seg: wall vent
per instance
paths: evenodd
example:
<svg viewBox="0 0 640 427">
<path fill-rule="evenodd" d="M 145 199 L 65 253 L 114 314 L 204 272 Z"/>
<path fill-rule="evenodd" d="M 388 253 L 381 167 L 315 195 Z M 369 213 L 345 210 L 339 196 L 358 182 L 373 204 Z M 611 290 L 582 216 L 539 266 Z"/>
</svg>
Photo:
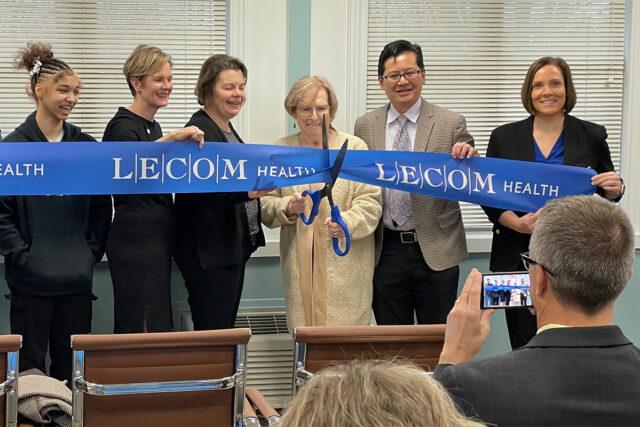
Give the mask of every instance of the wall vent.
<svg viewBox="0 0 640 427">
<path fill-rule="evenodd" d="M 257 387 L 275 408 L 280 409 L 286 406 L 291 397 L 293 368 L 293 339 L 287 328 L 285 312 L 276 312 L 256 311 L 254 312 L 240 312 L 236 318 L 235 327 L 249 327 L 252 331 L 252 336 L 247 348 L 247 387 Z M 181 317 L 182 330 L 194 330 L 190 312 L 184 312 Z"/>
<path fill-rule="evenodd" d="M 242 328 L 249 327 L 252 331 L 252 335 L 283 334 L 288 334 L 286 318 L 285 314 L 280 312 L 274 313 L 253 312 L 251 313 L 239 313 L 234 324 L 236 328 Z"/>
</svg>

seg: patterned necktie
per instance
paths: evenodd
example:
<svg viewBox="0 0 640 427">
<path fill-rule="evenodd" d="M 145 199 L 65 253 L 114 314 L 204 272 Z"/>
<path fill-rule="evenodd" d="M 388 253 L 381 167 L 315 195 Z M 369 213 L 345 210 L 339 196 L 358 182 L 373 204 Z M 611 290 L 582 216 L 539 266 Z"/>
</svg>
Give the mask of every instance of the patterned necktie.
<svg viewBox="0 0 640 427">
<path fill-rule="evenodd" d="M 408 192 L 397 190 L 389 190 L 390 201 L 389 212 L 394 225 L 398 226 L 403 224 L 412 216 L 410 195 Z M 412 151 L 411 142 L 409 135 L 405 126 L 408 120 L 406 116 L 401 115 L 396 118 L 400 126 L 398 131 L 395 136 L 392 147 L 393 151 Z"/>
</svg>

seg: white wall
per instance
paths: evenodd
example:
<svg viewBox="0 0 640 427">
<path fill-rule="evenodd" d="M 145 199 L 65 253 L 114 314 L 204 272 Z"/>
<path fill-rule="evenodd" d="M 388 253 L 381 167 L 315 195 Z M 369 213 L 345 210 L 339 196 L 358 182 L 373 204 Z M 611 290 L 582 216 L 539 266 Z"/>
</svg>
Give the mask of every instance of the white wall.
<svg viewBox="0 0 640 427">
<path fill-rule="evenodd" d="M 234 121 L 234 125 L 244 140 L 251 143 L 269 144 L 287 134 L 287 117 L 282 104 L 287 92 L 287 69 L 288 63 L 287 50 L 287 0 L 231 0 L 229 17 L 230 39 L 229 54 L 241 58 L 248 68 L 247 100 L 242 112 Z M 265 228 L 267 246 L 259 250 L 254 256 L 278 256 L 279 229 L 271 230 Z"/>
</svg>

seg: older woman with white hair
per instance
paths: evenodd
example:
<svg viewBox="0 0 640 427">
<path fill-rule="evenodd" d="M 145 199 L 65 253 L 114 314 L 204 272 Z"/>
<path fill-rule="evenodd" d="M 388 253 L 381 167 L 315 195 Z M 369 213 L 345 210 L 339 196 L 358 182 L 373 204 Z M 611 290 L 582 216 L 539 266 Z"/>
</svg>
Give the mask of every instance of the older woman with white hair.
<svg viewBox="0 0 640 427">
<path fill-rule="evenodd" d="M 371 318 L 372 282 L 375 260 L 374 233 L 382 213 L 380 188 L 339 178 L 333 187 L 333 197 L 340 209 L 351 236 L 351 247 L 347 256 L 338 257 L 332 249 L 332 238 L 344 238 L 344 234 L 339 225 L 330 219 L 330 208 L 326 199 L 322 199 L 318 216 L 312 224 L 305 225 L 299 215 L 310 209 L 311 199 L 302 196 L 303 190 L 314 190 L 322 188 L 323 184 L 303 185 L 277 189 L 262 198 L 262 222 L 269 228 L 280 227 L 280 251 L 285 293 L 285 302 L 289 329 L 299 326 L 326 325 L 368 325 Z M 308 76 L 300 79 L 293 84 L 284 102 L 286 111 L 295 119 L 300 131 L 277 141 L 278 145 L 321 148 L 323 115 L 329 124 L 334 120 L 338 105 L 334 91 L 326 79 L 316 76 Z M 348 150 L 364 150 L 367 146 L 361 139 L 338 130 L 330 125 L 328 133 L 329 149 L 339 149 L 344 141 L 348 140 Z"/>
</svg>

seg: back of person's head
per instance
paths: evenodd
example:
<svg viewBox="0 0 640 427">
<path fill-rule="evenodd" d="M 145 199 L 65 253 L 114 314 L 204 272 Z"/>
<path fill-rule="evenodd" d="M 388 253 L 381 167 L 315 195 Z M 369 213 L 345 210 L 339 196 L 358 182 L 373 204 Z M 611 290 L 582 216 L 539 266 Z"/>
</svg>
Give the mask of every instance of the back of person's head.
<svg viewBox="0 0 640 427">
<path fill-rule="evenodd" d="M 452 400 L 442 386 L 423 370 L 414 365 L 387 361 L 355 361 L 348 364 L 334 367 L 323 370 L 302 387 L 300 392 L 290 404 L 283 417 L 280 426 L 285 427 L 310 426 L 321 427 L 340 427 L 365 426 L 369 427 L 450 426 L 479 426 L 484 425 L 466 418 L 458 412 Z"/>
<path fill-rule="evenodd" d="M 379 57 L 378 66 L 378 78 L 380 78 L 384 75 L 385 67 L 385 62 L 390 58 L 395 58 L 406 52 L 413 52 L 416 56 L 416 63 L 420 70 L 424 71 L 424 63 L 422 50 L 419 44 L 400 39 L 401 40 L 396 40 L 385 45 Z"/>
<path fill-rule="evenodd" d="M 615 300 L 625 287 L 630 277 L 633 265 L 634 253 L 634 231 L 629 218 L 621 208 L 601 197 L 585 196 L 572 196 L 548 202 L 537 221 L 529 246 L 531 258 L 541 265 L 549 272 L 550 286 L 560 303 L 579 310 L 588 315 L 596 314 Z"/>
<path fill-rule="evenodd" d="M 172 68 L 173 64 L 170 55 L 166 54 L 158 47 L 140 44 L 130 54 L 123 67 L 123 73 L 125 76 L 132 95 L 136 96 L 136 91 L 131 80 L 141 80 L 145 77 L 159 71 L 167 62 Z"/>
<path fill-rule="evenodd" d="M 30 81 L 27 90 L 28 95 L 35 98 L 36 84 L 47 85 L 53 85 L 63 77 L 68 75 L 77 76 L 76 74 L 67 63 L 55 57 L 52 50 L 51 45 L 38 42 L 29 42 L 25 48 L 19 51 L 15 58 L 14 65 L 19 69 L 24 69 L 28 71 L 30 76 Z"/>
</svg>

